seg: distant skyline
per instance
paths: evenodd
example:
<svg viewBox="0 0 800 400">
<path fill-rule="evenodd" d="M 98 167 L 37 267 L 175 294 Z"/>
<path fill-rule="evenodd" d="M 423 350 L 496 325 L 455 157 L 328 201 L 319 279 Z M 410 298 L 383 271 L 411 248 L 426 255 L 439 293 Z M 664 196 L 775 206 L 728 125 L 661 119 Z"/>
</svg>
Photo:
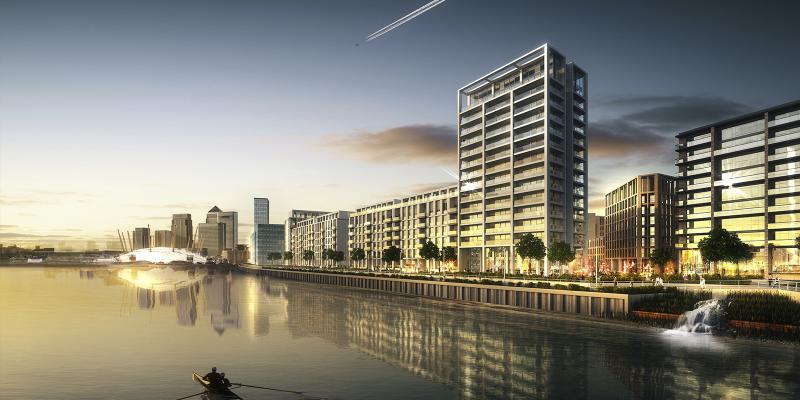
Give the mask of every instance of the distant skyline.
<svg viewBox="0 0 800 400">
<path fill-rule="evenodd" d="M 800 86 L 794 77 L 800 60 L 794 28 L 800 4 L 789 1 L 753 2 L 601 2 L 447 1 L 374 40 L 364 43 L 366 36 L 426 4 L 426 0 L 386 2 L 353 1 L 313 2 L 198 1 L 132 2 L 96 1 L 53 2 L 5 1 L 0 4 L 0 188 L 0 243 L 73 243 L 74 248 L 93 239 L 100 247 L 116 237 L 116 229 L 128 230 L 149 224 L 154 229 L 168 229 L 172 213 L 190 213 L 197 223 L 212 206 L 239 212 L 241 241 L 252 231 L 253 197 L 270 197 L 271 221 L 282 223 L 290 209 L 344 210 L 455 183 L 450 173 L 456 171 L 456 93 L 459 88 L 502 64 L 546 42 L 589 73 L 589 167 L 590 211 L 602 213 L 602 196 L 634 175 L 655 172 L 674 174 L 674 135 L 679 131 L 799 98 Z"/>
</svg>

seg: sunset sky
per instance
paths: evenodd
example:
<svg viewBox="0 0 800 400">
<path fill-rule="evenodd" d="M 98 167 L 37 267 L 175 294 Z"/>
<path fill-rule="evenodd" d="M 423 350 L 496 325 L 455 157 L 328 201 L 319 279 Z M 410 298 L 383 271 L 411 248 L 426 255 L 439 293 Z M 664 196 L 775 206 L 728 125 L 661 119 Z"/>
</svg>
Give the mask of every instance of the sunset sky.
<svg viewBox="0 0 800 400">
<path fill-rule="evenodd" d="M 0 1 L 0 243 L 49 244 L 64 242 L 80 250 L 91 239 L 101 248 L 121 230 L 149 225 L 154 229 L 168 229 L 171 213 L 190 212 L 198 223 L 212 206 L 239 211 L 242 242 L 252 229 L 252 197 L 270 197 L 272 222 L 282 223 L 290 209 L 348 209 L 456 182 L 449 174 L 456 170 L 456 91 L 463 85 L 547 41 L 589 73 L 589 185 L 591 210 L 600 212 L 603 194 L 635 174 L 654 172 L 674 173 L 674 133 L 749 111 L 799 98 L 796 18 L 800 2 L 667 1 L 567 1 L 559 2 L 450 0 L 380 38 L 364 44 L 364 37 L 422 5 L 427 1 L 142 1 L 50 1 Z"/>
</svg>

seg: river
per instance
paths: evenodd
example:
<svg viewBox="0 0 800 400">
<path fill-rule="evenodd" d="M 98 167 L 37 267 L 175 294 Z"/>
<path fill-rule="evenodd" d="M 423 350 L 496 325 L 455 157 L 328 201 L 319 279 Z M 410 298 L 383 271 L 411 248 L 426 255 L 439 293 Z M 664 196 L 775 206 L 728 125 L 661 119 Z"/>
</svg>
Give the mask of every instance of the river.
<svg viewBox="0 0 800 400">
<path fill-rule="evenodd" d="M 800 392 L 800 347 L 698 335 L 669 335 L 659 330 L 609 322 L 574 319 L 288 281 L 233 272 L 210 271 L 203 267 L 127 266 L 102 267 L 0 266 L 0 399 L 175 399 L 201 391 L 191 379 L 191 371 L 205 372 L 215 365 L 235 382 L 303 391 L 310 396 L 332 399 L 479 399 L 483 398 L 544 399 L 688 399 L 791 398 Z M 299 396 L 250 388 L 240 388 L 235 391 L 245 399 L 295 399 Z"/>
</svg>

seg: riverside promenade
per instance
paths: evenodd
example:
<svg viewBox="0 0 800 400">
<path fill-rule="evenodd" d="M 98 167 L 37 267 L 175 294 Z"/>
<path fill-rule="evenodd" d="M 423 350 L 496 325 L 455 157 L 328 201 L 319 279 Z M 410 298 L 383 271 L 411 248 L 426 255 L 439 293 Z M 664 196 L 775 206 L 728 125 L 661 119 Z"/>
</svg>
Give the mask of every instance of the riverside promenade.
<svg viewBox="0 0 800 400">
<path fill-rule="evenodd" d="M 488 284 L 446 281 L 434 276 L 414 275 L 404 276 L 372 276 L 361 273 L 310 271 L 287 268 L 261 267 L 250 265 L 240 265 L 239 269 L 244 272 L 264 275 L 277 278 L 311 283 L 343 286 L 361 289 L 437 299 L 554 313 L 564 313 L 604 318 L 618 318 L 627 315 L 633 303 L 652 295 L 642 294 L 607 293 L 596 291 L 572 290 Z"/>
</svg>

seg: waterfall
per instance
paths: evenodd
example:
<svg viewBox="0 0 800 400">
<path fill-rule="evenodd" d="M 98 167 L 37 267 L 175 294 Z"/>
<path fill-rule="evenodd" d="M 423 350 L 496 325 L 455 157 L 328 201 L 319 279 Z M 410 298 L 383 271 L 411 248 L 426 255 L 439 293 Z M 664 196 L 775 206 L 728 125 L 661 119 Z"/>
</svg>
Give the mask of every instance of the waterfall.
<svg viewBox="0 0 800 400">
<path fill-rule="evenodd" d="M 695 333 L 703 333 L 710 334 L 713 328 L 717 323 L 722 310 L 719 301 L 715 299 L 699 301 L 693 310 L 687 311 L 681 315 L 672 331 L 678 332 Z"/>
</svg>

